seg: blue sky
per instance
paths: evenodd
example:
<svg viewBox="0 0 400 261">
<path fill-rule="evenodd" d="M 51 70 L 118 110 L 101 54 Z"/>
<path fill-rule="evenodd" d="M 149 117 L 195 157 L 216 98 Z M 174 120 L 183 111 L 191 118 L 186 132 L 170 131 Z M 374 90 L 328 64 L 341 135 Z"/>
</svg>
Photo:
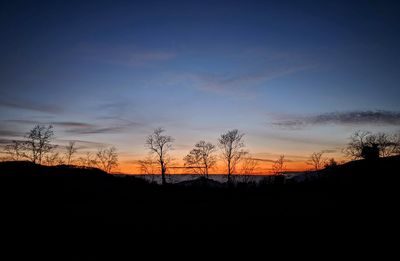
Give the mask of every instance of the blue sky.
<svg viewBox="0 0 400 261">
<path fill-rule="evenodd" d="M 258 157 L 273 158 L 283 153 L 297 157 L 306 157 L 310 152 L 327 149 L 338 152 L 353 130 L 398 131 L 400 123 L 400 89 L 398 85 L 400 74 L 400 26 L 396 1 L 274 1 L 3 1 L 0 5 L 0 77 L 0 138 L 5 141 L 16 138 L 36 123 L 54 123 L 58 143 L 75 140 L 113 144 L 118 148 L 125 163 L 145 156 L 144 140 L 154 127 L 163 126 L 176 140 L 175 157 L 180 159 L 197 140 L 204 139 L 215 142 L 220 134 L 229 129 L 238 128 L 245 132 L 248 149 Z M 313 120 L 320 115 L 328 119 L 322 122 Z"/>
</svg>

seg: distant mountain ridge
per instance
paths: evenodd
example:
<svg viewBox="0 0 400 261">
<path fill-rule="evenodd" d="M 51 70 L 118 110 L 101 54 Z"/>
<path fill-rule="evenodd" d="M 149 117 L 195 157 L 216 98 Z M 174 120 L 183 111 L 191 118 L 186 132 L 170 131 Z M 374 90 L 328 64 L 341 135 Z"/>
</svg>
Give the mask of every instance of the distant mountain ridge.
<svg viewBox="0 0 400 261">
<path fill-rule="evenodd" d="M 385 179 L 397 180 L 399 175 L 395 175 L 400 172 L 400 156 L 392 156 L 373 160 L 357 160 L 348 162 L 341 165 L 330 167 L 317 171 L 301 172 L 290 175 L 285 175 L 286 181 L 290 183 L 317 182 L 341 183 L 345 184 L 354 183 L 364 183 L 373 180 L 375 181 Z M 119 174 L 111 175 L 97 168 L 86 168 L 69 165 L 47 166 L 37 164 L 27 161 L 7 161 L 5 162 L 0 162 L 0 177 L 28 178 L 39 177 L 61 177 L 97 179 L 113 181 L 116 178 L 124 180 L 136 181 L 140 183 L 157 182 L 159 175 L 123 175 Z M 273 176 L 269 175 L 262 176 L 260 175 L 234 175 L 236 182 L 242 183 L 245 181 L 259 183 L 268 180 L 273 183 Z M 191 184 L 190 180 L 194 180 L 204 177 L 197 175 L 185 174 L 179 175 L 169 175 L 168 180 L 172 183 L 186 185 Z M 223 184 L 226 180 L 225 175 L 210 175 L 210 179 L 215 182 Z"/>
</svg>

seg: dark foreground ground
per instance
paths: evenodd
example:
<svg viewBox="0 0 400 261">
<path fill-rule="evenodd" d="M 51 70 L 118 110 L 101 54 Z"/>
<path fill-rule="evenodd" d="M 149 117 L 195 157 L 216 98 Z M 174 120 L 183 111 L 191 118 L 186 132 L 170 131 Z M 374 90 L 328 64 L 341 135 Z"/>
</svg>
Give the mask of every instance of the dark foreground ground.
<svg viewBox="0 0 400 261">
<path fill-rule="evenodd" d="M 255 241 L 259 243 L 268 240 L 289 244 L 301 242 L 311 235 L 310 248 L 329 235 L 340 236 L 341 243 L 353 236 L 370 238 L 373 233 L 396 234 L 398 228 L 400 157 L 392 157 L 371 161 L 355 161 L 333 168 L 310 174 L 310 178 L 304 182 L 292 184 L 264 184 L 257 186 L 244 184 L 232 187 L 213 183 L 208 185 L 202 179 L 183 186 L 178 184 L 162 187 L 134 177 L 116 177 L 95 169 L 81 169 L 64 166 L 47 167 L 24 162 L 0 162 L 0 191 L 2 236 L 13 246 L 40 245 L 35 251 L 45 251 L 59 249 L 58 257 L 68 256 L 79 249 L 86 249 L 92 256 L 101 255 L 113 245 L 125 250 L 138 246 L 137 241 L 157 250 L 159 245 L 172 244 L 176 252 L 185 244 L 202 241 L 193 245 L 210 245 L 214 242 L 229 241 L 233 248 Z M 64 240 L 68 240 L 68 244 L 60 244 Z"/>
</svg>

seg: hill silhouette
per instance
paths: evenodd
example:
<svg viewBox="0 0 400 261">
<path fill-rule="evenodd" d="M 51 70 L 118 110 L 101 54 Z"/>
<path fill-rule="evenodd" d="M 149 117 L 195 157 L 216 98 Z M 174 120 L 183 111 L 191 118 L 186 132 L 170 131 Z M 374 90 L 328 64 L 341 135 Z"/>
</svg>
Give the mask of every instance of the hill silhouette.
<svg viewBox="0 0 400 261">
<path fill-rule="evenodd" d="M 347 162 L 347 163 L 330 168 L 324 169 L 321 173 L 322 178 L 317 181 L 321 182 L 327 182 L 332 184 L 345 185 L 343 184 L 363 185 L 375 185 L 377 184 L 389 186 L 399 182 L 400 162 L 400 156 L 392 156 L 390 157 L 380 158 L 369 160 L 358 160 Z"/>
<path fill-rule="evenodd" d="M 303 182 L 279 184 L 260 183 L 256 186 L 229 186 L 202 178 L 192 181 L 165 186 L 149 183 L 135 176 L 110 175 L 98 169 L 57 166 L 51 167 L 25 162 L 0 162 L 0 195 L 2 206 L 1 223 L 11 227 L 17 227 L 26 231 L 33 228 L 41 228 L 37 233 L 56 229 L 56 235 L 52 234 L 55 239 L 67 234 L 81 235 L 76 240 L 84 245 L 87 239 L 93 240 L 100 231 L 128 231 L 134 238 L 142 240 L 152 240 L 156 235 L 168 239 L 168 235 L 203 236 L 217 232 L 224 235 L 236 235 L 240 233 L 271 232 L 279 233 L 305 226 L 309 231 L 313 224 L 323 221 L 327 228 L 341 223 L 356 224 L 367 222 L 370 227 L 383 221 L 386 225 L 398 219 L 397 206 L 400 157 L 396 156 L 369 161 L 365 160 L 354 161 L 317 172 L 309 172 Z"/>
</svg>

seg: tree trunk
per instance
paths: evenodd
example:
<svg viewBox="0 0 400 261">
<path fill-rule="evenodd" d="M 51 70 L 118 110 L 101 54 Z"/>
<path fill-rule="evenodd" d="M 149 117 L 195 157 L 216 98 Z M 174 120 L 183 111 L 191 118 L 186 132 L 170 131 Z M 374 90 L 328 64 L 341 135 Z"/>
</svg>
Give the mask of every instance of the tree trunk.
<svg viewBox="0 0 400 261">
<path fill-rule="evenodd" d="M 164 163 L 162 163 L 161 166 L 162 174 L 161 172 L 162 178 L 162 185 L 165 185 L 167 183 L 166 180 L 165 173 L 166 175 L 166 169 L 164 165 Z"/>
<path fill-rule="evenodd" d="M 165 173 L 163 169 L 162 174 L 162 185 L 165 185 L 166 183 Z"/>
<path fill-rule="evenodd" d="M 231 182 L 231 167 L 230 160 L 228 160 L 228 177 L 227 175 L 228 181 L 227 179 L 229 185 Z"/>
</svg>

